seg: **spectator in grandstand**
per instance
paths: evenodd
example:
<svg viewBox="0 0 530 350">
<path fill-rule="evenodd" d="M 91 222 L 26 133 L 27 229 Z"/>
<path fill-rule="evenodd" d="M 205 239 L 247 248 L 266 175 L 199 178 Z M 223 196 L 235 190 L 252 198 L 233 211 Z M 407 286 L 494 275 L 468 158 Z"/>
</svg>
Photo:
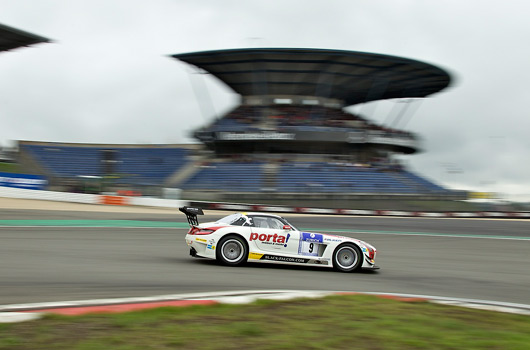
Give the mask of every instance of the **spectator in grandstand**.
<svg viewBox="0 0 530 350">
<path fill-rule="evenodd" d="M 231 127 L 234 131 L 281 130 L 287 130 L 284 128 L 294 128 L 301 127 L 342 129 L 346 131 L 363 130 L 367 130 L 374 133 L 381 133 L 381 136 L 388 137 L 392 137 L 413 138 L 412 134 L 404 131 L 387 128 L 370 122 L 359 115 L 353 114 L 340 109 L 324 107 L 325 106 L 297 106 L 293 105 L 251 106 L 239 106 L 224 117 L 219 119 L 203 131 L 211 130 L 214 131 L 230 131 Z"/>
</svg>

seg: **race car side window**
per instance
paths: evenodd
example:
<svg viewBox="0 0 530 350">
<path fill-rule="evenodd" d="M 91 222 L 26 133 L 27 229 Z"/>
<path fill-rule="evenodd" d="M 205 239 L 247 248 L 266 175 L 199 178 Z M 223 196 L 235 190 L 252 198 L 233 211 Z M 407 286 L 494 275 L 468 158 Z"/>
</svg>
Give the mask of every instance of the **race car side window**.
<svg viewBox="0 0 530 350">
<path fill-rule="evenodd" d="M 278 230 L 282 229 L 282 228 L 284 224 L 279 220 L 275 218 L 268 218 L 267 220 L 269 228 L 277 229 Z"/>
<path fill-rule="evenodd" d="M 254 216 L 253 219 L 253 227 L 265 228 L 269 228 L 266 218 Z"/>
<path fill-rule="evenodd" d="M 251 220 L 251 226 L 254 227 L 264 228 L 277 229 L 279 230 L 283 228 L 284 225 L 288 225 L 288 223 L 283 221 L 283 220 L 273 217 L 265 216 L 253 216 L 248 218 Z"/>
</svg>

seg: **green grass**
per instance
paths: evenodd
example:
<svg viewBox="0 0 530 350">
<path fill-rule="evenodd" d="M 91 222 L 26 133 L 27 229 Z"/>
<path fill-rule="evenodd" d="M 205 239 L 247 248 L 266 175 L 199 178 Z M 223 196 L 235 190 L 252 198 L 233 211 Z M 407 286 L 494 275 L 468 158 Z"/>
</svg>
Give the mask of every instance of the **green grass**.
<svg viewBox="0 0 530 350">
<path fill-rule="evenodd" d="M 357 295 L 353 296 L 335 296 L 322 299 L 304 299 L 283 302 L 261 301 L 248 305 L 222 305 L 175 308 L 168 307 L 121 314 L 102 314 L 73 317 L 50 315 L 40 320 L 14 324 L 0 324 L 0 350 L 33 349 L 63 349 L 86 350 L 107 349 L 122 350 L 145 349 L 365 349 L 373 350 L 388 349 L 530 349 L 530 317 L 432 304 L 427 302 L 404 302 L 369 296 Z"/>
<path fill-rule="evenodd" d="M 20 172 L 20 168 L 18 164 L 14 163 L 2 162 L 0 162 L 0 172 L 14 173 L 18 173 Z"/>
</svg>

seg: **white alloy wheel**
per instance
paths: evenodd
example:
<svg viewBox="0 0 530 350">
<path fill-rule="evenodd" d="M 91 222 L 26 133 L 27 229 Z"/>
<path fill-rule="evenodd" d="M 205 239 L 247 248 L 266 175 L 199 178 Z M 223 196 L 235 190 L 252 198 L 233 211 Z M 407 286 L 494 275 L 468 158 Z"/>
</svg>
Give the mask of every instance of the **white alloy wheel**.
<svg viewBox="0 0 530 350">
<path fill-rule="evenodd" d="M 226 265 L 234 266 L 239 265 L 245 262 L 248 254 L 248 250 L 246 245 L 242 238 L 234 235 L 229 235 L 221 239 L 217 247 L 217 259 L 222 263 Z"/>
<path fill-rule="evenodd" d="M 362 254 L 359 248 L 352 244 L 343 244 L 336 249 L 333 255 L 333 264 L 336 269 L 343 272 L 348 272 L 356 270 L 362 265 Z"/>
</svg>

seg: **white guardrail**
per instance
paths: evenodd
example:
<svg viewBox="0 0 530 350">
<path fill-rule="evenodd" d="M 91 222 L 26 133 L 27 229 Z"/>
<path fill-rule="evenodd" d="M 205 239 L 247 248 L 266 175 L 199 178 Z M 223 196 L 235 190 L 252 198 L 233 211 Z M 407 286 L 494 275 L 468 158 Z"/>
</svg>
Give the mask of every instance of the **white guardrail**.
<svg viewBox="0 0 530 350">
<path fill-rule="evenodd" d="M 90 204 L 100 204 L 99 195 L 93 194 L 70 193 L 64 192 L 59 192 L 40 190 L 35 190 L 5 187 L 0 186 L 0 197 L 24 199 L 45 200 L 51 201 L 70 202 Z"/>
<path fill-rule="evenodd" d="M 423 217 L 448 218 L 497 218 L 530 219 L 530 212 L 432 212 L 410 211 L 380 210 L 362 210 L 294 207 L 251 204 L 231 203 L 167 199 L 144 197 L 132 197 L 112 195 L 85 194 L 12 188 L 0 186 L 0 197 L 68 202 L 77 203 L 105 205 L 140 206 L 166 208 L 176 208 L 187 205 L 198 206 L 204 209 L 213 210 L 252 211 L 270 212 L 339 215 L 365 216 Z"/>
<path fill-rule="evenodd" d="M 176 200 L 144 197 L 131 197 L 90 194 L 73 193 L 23 189 L 0 186 L 0 197 L 24 199 L 42 200 L 64 202 L 91 204 L 124 205 L 141 206 L 172 208 L 177 208 L 187 204 L 188 202 L 180 200 Z"/>
</svg>

